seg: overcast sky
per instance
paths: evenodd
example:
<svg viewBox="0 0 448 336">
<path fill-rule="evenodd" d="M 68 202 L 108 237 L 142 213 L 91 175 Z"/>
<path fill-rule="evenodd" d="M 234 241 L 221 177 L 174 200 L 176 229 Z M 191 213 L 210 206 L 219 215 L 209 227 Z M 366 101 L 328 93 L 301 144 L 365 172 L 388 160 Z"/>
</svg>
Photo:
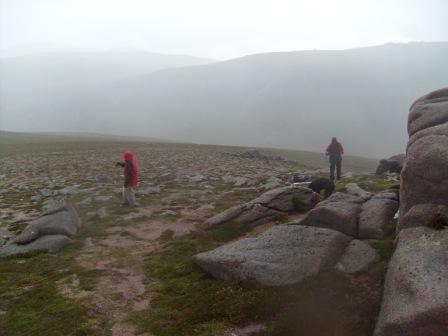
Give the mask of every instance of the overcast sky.
<svg viewBox="0 0 448 336">
<path fill-rule="evenodd" d="M 381 44 L 388 42 L 429 41 L 448 41 L 448 0 L 267 0 L 49 0 L 0 0 L 0 50 L 7 51 L 21 50 L 24 46 L 42 44 L 54 44 L 95 50 L 119 48 L 136 48 L 154 52 L 177 54 L 186 54 L 217 59 L 227 59 L 260 52 L 314 49 L 342 49 Z"/>
</svg>

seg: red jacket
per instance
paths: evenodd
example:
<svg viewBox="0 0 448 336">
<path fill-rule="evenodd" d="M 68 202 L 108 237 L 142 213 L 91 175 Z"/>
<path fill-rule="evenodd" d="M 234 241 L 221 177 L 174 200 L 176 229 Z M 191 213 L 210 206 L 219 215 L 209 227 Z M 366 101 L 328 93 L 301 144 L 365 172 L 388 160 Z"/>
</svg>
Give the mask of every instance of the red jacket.
<svg viewBox="0 0 448 336">
<path fill-rule="evenodd" d="M 332 143 L 327 147 L 326 152 L 330 155 L 339 155 L 339 156 L 344 154 L 344 150 L 342 144 L 338 142 L 334 143 Z"/>
<path fill-rule="evenodd" d="M 133 153 L 130 151 L 126 151 L 123 153 L 123 157 L 125 161 L 124 173 L 125 181 L 125 186 L 133 188 L 137 186 L 138 180 L 138 164 L 134 157 Z"/>
</svg>

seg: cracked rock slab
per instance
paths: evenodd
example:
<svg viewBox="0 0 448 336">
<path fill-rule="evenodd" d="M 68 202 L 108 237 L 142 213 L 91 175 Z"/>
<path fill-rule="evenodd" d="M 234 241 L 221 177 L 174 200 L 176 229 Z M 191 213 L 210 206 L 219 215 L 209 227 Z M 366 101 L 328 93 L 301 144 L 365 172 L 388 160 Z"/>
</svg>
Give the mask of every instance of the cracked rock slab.
<svg viewBox="0 0 448 336">
<path fill-rule="evenodd" d="M 15 244 L 7 244 L 0 248 L 0 258 L 10 257 L 13 256 L 26 254 L 39 251 L 57 252 L 63 247 L 70 243 L 71 239 L 66 236 L 62 235 L 48 235 L 39 238 L 29 243 L 24 245 Z"/>
<path fill-rule="evenodd" d="M 352 238 L 337 231 L 321 228 L 296 225 L 278 225 L 266 231 L 255 237 L 242 239 L 222 246 L 214 250 L 195 255 L 195 261 L 200 267 L 217 278 L 235 281 L 254 281 L 267 286 L 278 286 L 298 283 L 309 277 L 317 275 L 319 272 L 333 268 L 345 250 Z"/>
<path fill-rule="evenodd" d="M 252 226 L 260 225 L 270 221 L 276 218 L 283 213 L 291 212 L 295 210 L 295 201 L 299 200 L 302 204 L 310 206 L 314 205 L 317 199 L 317 195 L 312 190 L 308 188 L 288 186 L 275 189 L 266 192 L 257 198 L 249 202 L 232 207 L 210 218 L 206 222 L 207 227 L 211 227 L 233 221 L 242 224 L 246 224 Z"/>
</svg>

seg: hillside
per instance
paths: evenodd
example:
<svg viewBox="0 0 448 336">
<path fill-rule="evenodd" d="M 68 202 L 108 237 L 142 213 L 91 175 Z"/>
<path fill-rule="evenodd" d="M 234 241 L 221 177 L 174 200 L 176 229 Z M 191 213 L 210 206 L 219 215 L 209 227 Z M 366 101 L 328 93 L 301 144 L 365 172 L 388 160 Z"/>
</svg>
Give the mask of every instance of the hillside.
<svg viewBox="0 0 448 336">
<path fill-rule="evenodd" d="M 107 81 L 99 85 L 93 85 L 84 91 L 67 94 L 63 86 L 59 85 L 36 98 L 30 87 L 13 92 L 2 88 L 3 100 L 2 105 L 4 129 L 38 131 L 46 130 L 104 132 L 141 135 L 202 143 L 271 147 L 323 151 L 331 136 L 337 136 L 344 143 L 347 153 L 369 157 L 384 157 L 404 151 L 406 138 L 405 120 L 412 100 L 426 92 L 447 85 L 448 69 L 444 66 L 448 53 L 448 42 L 432 43 L 388 44 L 382 46 L 339 51 L 305 51 L 261 54 L 199 66 L 167 69 L 124 79 Z M 86 82 L 90 81 L 91 74 L 83 74 Z"/>
</svg>

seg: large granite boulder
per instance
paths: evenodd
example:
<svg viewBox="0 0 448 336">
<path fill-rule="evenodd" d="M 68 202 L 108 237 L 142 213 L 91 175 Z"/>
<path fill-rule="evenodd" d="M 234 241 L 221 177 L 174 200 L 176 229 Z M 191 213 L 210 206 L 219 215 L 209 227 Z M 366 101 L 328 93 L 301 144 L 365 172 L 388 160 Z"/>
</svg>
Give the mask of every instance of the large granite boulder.
<svg viewBox="0 0 448 336">
<path fill-rule="evenodd" d="M 79 217 L 76 211 L 72 205 L 67 203 L 58 208 L 45 213 L 35 220 L 31 222 L 15 240 L 16 244 L 26 244 L 40 237 L 48 235 L 63 235 L 71 237 L 75 235 L 80 227 L 81 226 Z"/>
<path fill-rule="evenodd" d="M 409 210 L 416 205 L 430 203 L 440 205 L 448 205 L 448 92 L 448 88 L 427 94 L 416 101 L 411 107 L 408 123 L 408 131 L 411 138 L 409 139 L 405 164 L 401 174 L 400 207 L 400 227 L 404 227 L 402 223 L 404 218 Z"/>
<path fill-rule="evenodd" d="M 364 201 L 364 199 L 359 197 L 339 192 L 338 192 L 321 202 L 313 209 L 312 209 L 300 223 L 300 225 L 304 225 L 327 228 L 335 230 L 351 236 L 358 236 L 358 216 L 361 211 L 361 205 Z"/>
<path fill-rule="evenodd" d="M 342 272 L 350 274 L 361 272 L 366 270 L 373 264 L 379 261 L 380 259 L 378 252 L 367 243 L 363 241 L 359 240 L 352 240 L 346 249 L 344 253 L 339 261 L 336 265 L 336 269 Z"/>
<path fill-rule="evenodd" d="M 15 256 L 28 254 L 33 252 L 44 251 L 51 252 L 55 252 L 59 250 L 63 247 L 71 242 L 71 239 L 64 235 L 48 235 L 46 236 L 40 237 L 33 241 L 27 244 L 23 245 L 24 244 L 9 243 L 0 248 L 0 258 L 10 257 Z"/>
<path fill-rule="evenodd" d="M 386 191 L 377 194 L 361 206 L 361 211 L 359 215 L 359 220 L 358 237 L 364 239 L 383 239 L 385 234 L 383 228 L 389 222 L 393 220 L 394 216 L 398 210 L 399 206 L 398 196 L 396 192 L 390 191 L 391 192 Z"/>
<path fill-rule="evenodd" d="M 380 160 L 379 164 L 376 170 L 376 174 L 379 175 L 383 174 L 387 172 L 392 173 L 400 173 L 403 167 L 405 159 L 405 154 L 399 154 L 391 157 L 387 159 L 384 159 Z"/>
<path fill-rule="evenodd" d="M 293 212 L 296 208 L 298 202 L 303 206 L 307 206 L 312 207 L 317 201 L 319 196 L 310 189 L 302 187 L 287 186 L 271 190 L 263 194 L 257 198 L 247 203 L 235 206 L 224 211 L 207 220 L 206 225 L 211 227 L 233 221 L 242 224 L 253 226 L 259 225 L 268 222 L 284 213 Z"/>
<path fill-rule="evenodd" d="M 280 225 L 272 228 L 255 237 L 242 239 L 222 246 L 212 251 L 201 253 L 195 256 L 196 263 L 207 272 L 220 279 L 238 281 L 254 281 L 269 286 L 278 286 L 298 283 L 309 277 L 316 275 L 322 271 L 332 269 L 338 261 L 351 240 L 349 236 L 333 230 L 322 228 L 294 225 Z"/>
<path fill-rule="evenodd" d="M 448 241 L 448 230 L 437 231 L 423 227 L 403 229 L 399 234 L 397 247 L 389 265 L 386 278 L 382 305 L 374 336 L 443 336 L 448 335 L 448 265 L 447 261 Z"/>
</svg>

